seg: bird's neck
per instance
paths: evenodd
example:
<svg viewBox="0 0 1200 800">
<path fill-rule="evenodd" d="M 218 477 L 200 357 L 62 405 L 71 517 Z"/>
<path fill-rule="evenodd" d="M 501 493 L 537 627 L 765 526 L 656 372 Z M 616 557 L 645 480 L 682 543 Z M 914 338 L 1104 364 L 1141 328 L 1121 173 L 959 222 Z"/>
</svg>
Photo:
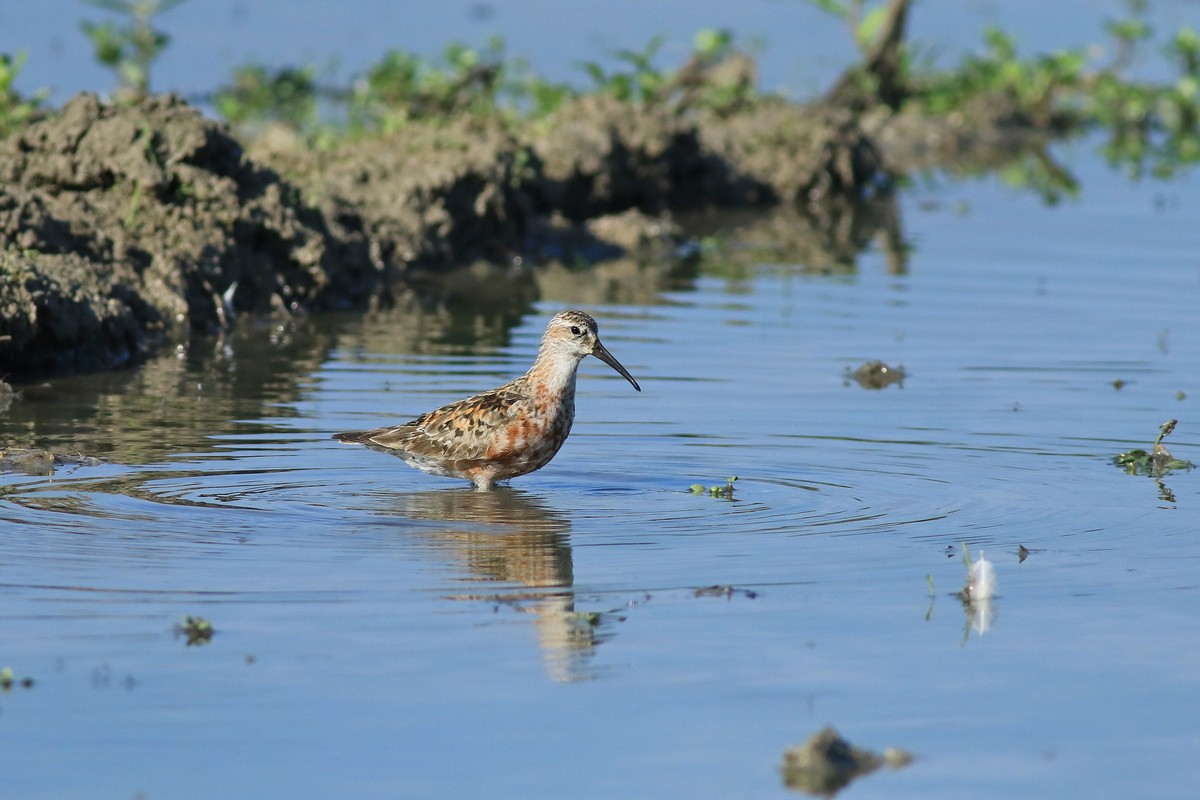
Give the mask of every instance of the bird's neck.
<svg viewBox="0 0 1200 800">
<path fill-rule="evenodd" d="M 544 396 L 547 402 L 560 402 L 573 405 L 579 361 L 572 358 L 554 357 L 543 350 L 526 375 L 528 381 L 536 396 Z"/>
</svg>

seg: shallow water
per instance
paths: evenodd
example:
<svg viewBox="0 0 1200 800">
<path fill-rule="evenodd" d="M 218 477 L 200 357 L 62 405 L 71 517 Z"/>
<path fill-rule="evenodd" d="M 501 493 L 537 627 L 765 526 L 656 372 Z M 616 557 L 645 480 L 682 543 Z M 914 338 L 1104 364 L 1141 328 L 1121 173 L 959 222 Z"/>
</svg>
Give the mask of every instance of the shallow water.
<svg viewBox="0 0 1200 800">
<path fill-rule="evenodd" d="M 1113 467 L 1111 455 L 1150 444 L 1166 419 L 1182 420 L 1168 442 L 1176 456 L 1200 461 L 1194 407 L 1200 396 L 1200 192 L 1193 181 L 1133 185 L 1097 166 L 1086 144 L 1064 153 L 1084 177 L 1083 200 L 1050 209 L 991 180 L 911 190 L 899 202 L 910 257 L 899 275 L 877 248 L 840 273 L 813 274 L 797 263 L 660 271 L 625 268 L 533 276 L 538 302 L 496 299 L 480 314 L 454 298 L 436 307 L 307 320 L 285 329 L 244 323 L 230 338 L 161 357 L 132 372 L 59 380 L 26 389 L 0 420 L 3 441 L 102 456 L 105 466 L 60 468 L 54 476 L 5 476 L 0 517 L 0 664 L 36 682 L 0 695 L 0 768 L 7 798 L 165 797 L 782 797 L 782 751 L 831 723 L 858 746 L 911 750 L 913 765 L 859 779 L 847 797 L 1192 796 L 1200 773 L 1199 472 L 1176 472 L 1157 482 Z M 393 422 L 509 379 L 526 368 L 548 315 L 573 304 L 596 313 L 604 342 L 642 383 L 641 395 L 595 359 L 583 364 L 574 434 L 551 466 L 490 495 L 411 470 L 387 456 L 330 441 L 329 433 Z M 995 562 L 1000 588 L 987 613 L 970 614 L 955 595 L 965 580 L 960 544 Z M 845 374 L 872 358 L 906 369 L 904 384 L 867 391 Z M 217 631 L 209 644 L 190 646 L 172 628 L 185 614 L 207 617 Z M 688 493 L 691 483 L 718 484 L 738 475 L 734 501 Z"/>
</svg>

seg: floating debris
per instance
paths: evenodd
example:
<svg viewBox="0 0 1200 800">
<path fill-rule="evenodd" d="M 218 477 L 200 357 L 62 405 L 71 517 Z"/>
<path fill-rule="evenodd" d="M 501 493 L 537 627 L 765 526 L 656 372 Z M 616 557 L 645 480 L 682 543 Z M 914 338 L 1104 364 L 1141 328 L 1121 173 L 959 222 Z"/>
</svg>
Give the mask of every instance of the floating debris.
<svg viewBox="0 0 1200 800">
<path fill-rule="evenodd" d="M 725 485 L 717 485 L 706 487 L 699 483 L 693 484 L 689 487 L 689 491 L 693 494 L 701 495 L 707 494 L 713 497 L 730 500 L 734 499 L 734 483 L 738 480 L 738 476 L 729 476 Z"/>
<path fill-rule="evenodd" d="M 186 644 L 189 646 L 206 644 L 210 642 L 214 633 L 213 627 L 210 621 L 202 617 L 195 617 L 188 615 L 183 618 L 182 623 L 177 623 L 174 628 L 176 637 L 182 635 L 186 637 Z"/>
<path fill-rule="evenodd" d="M 991 602 L 995 595 L 996 583 L 996 575 L 994 565 L 986 559 L 982 550 L 977 560 L 972 560 L 965 542 L 962 546 L 963 560 L 967 567 L 967 582 L 958 594 L 968 618 L 968 633 L 971 628 L 982 634 L 990 629 L 994 616 L 994 612 Z"/>
<path fill-rule="evenodd" d="M 892 384 L 899 384 L 903 389 L 903 382 L 906 376 L 903 366 L 893 367 L 880 360 L 875 360 L 864 363 L 855 370 L 851 372 L 848 367 L 845 372 L 846 378 L 845 385 L 849 385 L 850 380 L 856 381 L 863 389 L 876 390 L 883 389 Z"/>
<path fill-rule="evenodd" d="M 7 666 L 0 670 L 0 691 L 9 692 L 16 686 L 26 689 L 30 689 L 34 685 L 34 681 L 32 677 L 16 678 L 14 671 L 11 667 Z"/>
<path fill-rule="evenodd" d="M 984 557 L 982 550 L 978 559 L 973 561 L 970 556 L 967 546 L 962 546 L 963 558 L 968 570 L 967 582 L 959 594 L 965 601 L 980 602 L 990 601 L 994 595 L 996 581 L 994 565 Z"/>
<path fill-rule="evenodd" d="M 758 593 L 752 590 L 737 588 L 731 585 L 714 585 L 712 586 L 704 587 L 694 590 L 694 597 L 724 597 L 729 600 L 736 594 L 741 595 L 749 599 L 757 599 Z"/>
<path fill-rule="evenodd" d="M 567 624 L 580 627 L 588 627 L 595 628 L 599 626 L 604 618 L 602 612 L 592 611 L 587 611 L 583 612 L 573 612 L 565 615 L 564 619 Z"/>
<path fill-rule="evenodd" d="M 837 730 L 831 726 L 823 729 L 806 742 L 785 751 L 782 769 L 785 786 L 813 795 L 831 797 L 856 778 L 872 773 L 885 765 L 895 769 L 902 768 L 913 761 L 912 753 L 898 748 L 889 748 L 880 754 L 854 746 L 841 737 Z"/>
<path fill-rule="evenodd" d="M 1162 425 L 1151 452 L 1140 449 L 1134 449 L 1113 457 L 1114 464 L 1122 468 L 1129 474 L 1141 474 L 1159 478 L 1174 470 L 1190 470 L 1195 466 L 1192 462 L 1174 458 L 1162 442 L 1163 438 L 1172 433 L 1178 423 L 1177 419 L 1172 419 Z"/>
<path fill-rule="evenodd" d="M 14 448 L 0 451 L 0 472 L 22 472 L 29 475 L 50 475 L 54 473 L 55 458 L 54 454 L 47 450 Z"/>
<path fill-rule="evenodd" d="M 11 448 L 0 451 L 0 472 L 22 472 L 29 475 L 49 476 L 54 474 L 56 467 L 69 466 L 82 466 L 87 467 L 98 466 L 106 462 L 98 458 L 76 454 L 55 453 L 48 450 L 33 448 Z"/>
</svg>

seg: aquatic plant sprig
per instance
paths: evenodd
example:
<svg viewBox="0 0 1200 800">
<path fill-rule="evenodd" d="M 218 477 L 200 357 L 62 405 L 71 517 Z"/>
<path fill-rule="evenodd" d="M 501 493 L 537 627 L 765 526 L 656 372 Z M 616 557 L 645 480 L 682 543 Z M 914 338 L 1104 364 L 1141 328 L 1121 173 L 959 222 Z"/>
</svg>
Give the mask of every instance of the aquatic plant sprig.
<svg viewBox="0 0 1200 800">
<path fill-rule="evenodd" d="M 174 629 L 177 637 L 182 635 L 187 638 L 185 643 L 189 646 L 206 644 L 210 642 L 215 632 L 211 622 L 204 617 L 185 615 L 180 623 L 176 624 Z"/>
<path fill-rule="evenodd" d="M 1192 462 L 1174 457 L 1162 442 L 1164 438 L 1172 433 L 1178 423 L 1178 419 L 1171 419 L 1162 425 L 1150 452 L 1137 448 L 1115 455 L 1112 460 L 1115 465 L 1122 468 L 1129 474 L 1141 474 L 1156 478 L 1160 478 L 1174 470 L 1190 470 L 1195 466 Z"/>
<path fill-rule="evenodd" d="M 711 497 L 729 500 L 734 500 L 734 484 L 738 480 L 738 476 L 729 476 L 724 485 L 714 485 L 706 487 L 702 484 L 692 484 L 689 488 L 690 493 L 698 495 L 708 494 Z"/>
<path fill-rule="evenodd" d="M 26 124 L 34 118 L 40 105 L 48 95 L 48 91 L 43 89 L 28 98 L 21 95 L 12 87 L 24 65 L 27 55 L 24 50 L 13 56 L 0 52 L 0 138 Z"/>
</svg>

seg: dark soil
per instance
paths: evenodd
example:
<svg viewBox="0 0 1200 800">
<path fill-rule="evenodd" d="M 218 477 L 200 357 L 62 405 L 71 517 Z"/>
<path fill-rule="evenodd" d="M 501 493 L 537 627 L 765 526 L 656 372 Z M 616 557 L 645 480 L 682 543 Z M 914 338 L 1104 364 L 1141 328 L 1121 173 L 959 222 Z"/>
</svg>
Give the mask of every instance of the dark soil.
<svg viewBox="0 0 1200 800">
<path fill-rule="evenodd" d="M 531 266 L 550 281 L 555 269 L 612 264 L 622 286 L 648 262 L 692 267 L 702 248 L 679 237 L 676 219 L 700 220 L 694 230 L 737 224 L 739 238 L 788 252 L 781 257 L 815 270 L 845 270 L 865 243 L 878 236 L 893 271 L 904 271 L 906 251 L 890 189 L 891 176 L 977 154 L 1004 160 L 1029 141 L 1002 133 L 1014 127 L 1030 128 L 1017 109 L 983 99 L 980 108 L 934 120 L 905 110 L 900 50 L 910 0 L 890 0 L 878 42 L 860 67 L 850 69 L 822 102 L 806 106 L 760 96 L 718 109 L 701 102 L 705 89 L 752 90 L 754 62 L 736 54 L 717 64 L 690 63 L 678 74 L 676 99 L 633 104 L 597 93 L 572 100 L 552 116 L 519 127 L 492 117 L 411 121 L 396 133 L 368 139 L 342 139 L 333 150 L 316 150 L 267 131 L 246 148 L 224 127 L 169 94 L 131 104 L 107 104 L 85 94 L 0 141 L 0 380 L 119 367 L 135 362 L 165 342 L 227 331 L 241 315 L 285 317 L 316 310 L 371 305 L 401 306 L 436 284 L 432 276 L 469 264 L 521 265 L 521 270 L 483 270 L 487 296 L 527 300 Z"/>
<path fill-rule="evenodd" d="M 167 340 L 226 328 L 238 314 L 286 314 L 356 305 L 388 295 L 390 287 L 414 268 L 440 269 L 477 260 L 599 260 L 662 244 L 671 237 L 668 212 L 699 208 L 815 204 L 870 192 L 884 177 L 875 147 L 850 112 L 772 102 L 730 117 L 676 114 L 666 108 L 634 107 L 599 95 L 582 98 L 520 136 L 495 119 L 414 123 L 388 137 L 345 141 L 331 152 L 274 144 L 265 136 L 249 154 L 228 130 L 170 94 L 132 105 L 106 104 L 82 94 L 60 110 L 0 142 L 0 375 L 19 380 L 41 374 L 86 371 L 128 365 Z"/>
<path fill-rule="evenodd" d="M 335 230 L 326 216 L 304 202 L 298 190 L 270 169 L 248 159 L 229 132 L 172 95 L 152 98 L 134 107 L 101 104 L 94 96 L 80 95 L 52 117 L 36 123 L 0 143 L 0 372 L 13 376 L 98 369 L 126 364 L 171 335 L 220 327 L 232 311 L 263 313 L 313 307 L 362 298 L 378 283 L 363 240 Z"/>
</svg>

